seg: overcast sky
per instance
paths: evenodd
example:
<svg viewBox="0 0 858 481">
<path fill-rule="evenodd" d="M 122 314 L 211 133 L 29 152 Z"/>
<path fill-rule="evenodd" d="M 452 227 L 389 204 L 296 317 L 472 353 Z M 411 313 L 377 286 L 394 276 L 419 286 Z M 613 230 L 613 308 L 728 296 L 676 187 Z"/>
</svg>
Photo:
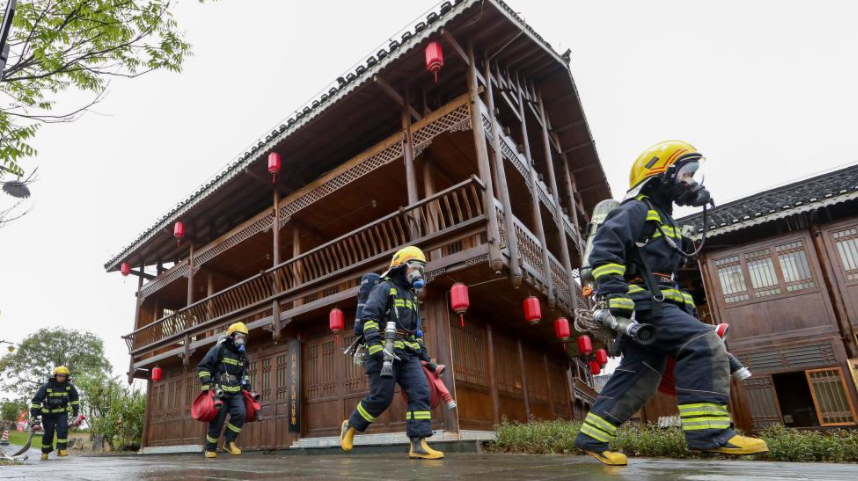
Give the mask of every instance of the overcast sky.
<svg viewBox="0 0 858 481">
<path fill-rule="evenodd" d="M 142 231 L 333 79 L 437 1 L 431 0 L 316 1 L 230 0 L 205 5 L 182 0 L 174 12 L 195 50 L 181 74 L 155 73 L 133 81 L 113 81 L 108 98 L 75 124 L 44 126 L 35 142 L 39 156 L 23 165 L 30 169 L 38 165 L 41 179 L 34 187 L 34 210 L 22 220 L 0 230 L 0 339 L 17 341 L 41 327 L 58 326 L 92 330 L 105 338 L 108 358 L 117 374 L 126 373 L 129 355 L 120 336 L 132 331 L 136 278 L 104 273 L 103 264 Z M 723 1 L 719 2 L 509 0 L 510 4 L 559 52 L 572 49 L 571 67 L 601 159 L 616 198 L 627 189 L 629 165 L 643 149 L 660 140 L 675 138 L 692 142 L 709 160 L 706 182 L 717 201 L 735 199 L 776 184 L 858 160 L 858 54 L 858 4 L 852 2 Z M 11 199 L 2 195 L 0 207 Z M 69 101 L 84 100 L 68 94 Z"/>
</svg>

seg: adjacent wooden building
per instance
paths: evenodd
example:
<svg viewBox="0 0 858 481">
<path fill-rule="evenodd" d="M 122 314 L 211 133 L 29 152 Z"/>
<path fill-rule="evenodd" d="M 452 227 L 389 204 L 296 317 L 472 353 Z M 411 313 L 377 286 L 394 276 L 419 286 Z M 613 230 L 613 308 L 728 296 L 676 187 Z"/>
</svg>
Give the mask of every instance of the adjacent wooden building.
<svg viewBox="0 0 858 481">
<path fill-rule="evenodd" d="M 698 265 L 684 273 L 687 287 L 697 288 L 696 298 L 707 322 L 731 324 L 729 348 L 754 373 L 753 377 L 741 383 L 733 382 L 732 413 L 738 426 L 747 430 L 758 430 L 774 424 L 800 428 L 856 427 L 858 400 L 856 369 L 858 362 L 858 215 L 858 164 L 759 193 L 722 205 L 709 212 L 706 247 Z M 644 409 L 644 418 L 650 422 L 676 411 L 668 397 L 660 395 Z M 704 228 L 702 215 L 679 219 L 678 224 L 693 225 L 698 239 Z"/>
<path fill-rule="evenodd" d="M 560 315 L 571 319 L 581 300 L 576 274 L 582 248 L 582 232 L 593 206 L 610 193 L 569 68 L 569 55 L 560 55 L 500 0 L 443 2 L 425 18 L 401 32 L 271 132 L 216 177 L 170 211 L 105 265 L 107 271 L 124 271 L 139 277 L 133 331 L 124 337 L 130 352 L 129 378 L 147 378 L 152 367 L 162 368 L 162 381 L 149 383 L 143 444 L 147 447 L 198 446 L 204 438 L 203 424 L 190 420 L 189 406 L 199 389 L 195 366 L 230 322 L 243 321 L 250 326 L 251 381 L 262 394 L 262 420 L 246 427 L 240 440 L 244 448 L 270 449 L 331 443 L 341 422 L 368 391 L 364 371 L 341 353 L 350 342 L 357 282 L 363 273 L 383 270 L 398 247 L 414 243 L 428 253 L 427 285 L 422 300 L 423 325 L 430 354 L 449 367 L 443 378 L 460 405 L 455 411 L 435 410 L 432 424 L 443 438 L 459 439 L 489 431 L 500 419 L 565 418 L 582 415 L 594 398 L 589 372 L 555 336 L 553 322 Z M 404 406 L 398 396 L 393 405 L 370 430 L 371 434 L 404 432 Z M 471 304 L 462 324 L 449 307 L 449 287 L 456 281 L 469 285 Z M 541 300 L 542 322 L 535 327 L 525 324 L 521 302 L 532 294 Z M 427 69 L 427 45 L 440 46 L 444 60 L 437 80 Z M 346 331 L 336 335 L 329 330 L 328 313 L 336 306 L 347 313 Z M 281 158 L 268 167 L 272 152 Z"/>
</svg>

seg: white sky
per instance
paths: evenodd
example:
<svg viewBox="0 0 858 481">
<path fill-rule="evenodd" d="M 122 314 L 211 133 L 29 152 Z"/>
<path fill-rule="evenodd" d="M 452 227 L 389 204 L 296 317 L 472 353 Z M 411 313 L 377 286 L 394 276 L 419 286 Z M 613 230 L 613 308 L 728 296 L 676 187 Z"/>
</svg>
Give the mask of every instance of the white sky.
<svg viewBox="0 0 858 481">
<path fill-rule="evenodd" d="M 134 81 L 114 80 L 107 99 L 75 124 L 44 126 L 35 142 L 40 155 L 24 167 L 39 166 L 40 181 L 33 187 L 35 207 L 27 217 L 0 231 L 0 338 L 17 342 L 40 327 L 59 326 L 92 330 L 105 338 L 107 356 L 118 375 L 127 371 L 128 355 L 120 336 L 132 331 L 136 278 L 104 273 L 102 265 L 125 244 L 320 89 L 437 1 L 409 0 L 286 2 L 282 0 L 227 0 L 209 5 L 183 0 L 174 13 L 195 49 L 182 74 L 154 73 Z M 718 201 L 742 197 L 762 188 L 858 160 L 858 61 L 857 3 L 851 2 L 724 1 L 720 2 L 509 0 L 510 4 L 560 52 L 572 48 L 571 68 L 603 163 L 616 198 L 626 190 L 629 166 L 641 150 L 658 141 L 675 137 L 690 141 L 708 157 L 707 184 Z M 11 199 L 0 195 L 0 207 Z"/>
</svg>

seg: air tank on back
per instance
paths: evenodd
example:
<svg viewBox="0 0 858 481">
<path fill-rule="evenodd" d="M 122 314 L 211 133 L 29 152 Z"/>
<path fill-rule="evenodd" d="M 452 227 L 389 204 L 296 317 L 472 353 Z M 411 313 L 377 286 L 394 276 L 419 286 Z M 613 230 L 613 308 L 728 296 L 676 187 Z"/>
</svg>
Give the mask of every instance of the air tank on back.
<svg viewBox="0 0 858 481">
<path fill-rule="evenodd" d="M 596 231 L 605 221 L 610 212 L 619 206 L 621 203 L 613 199 L 605 199 L 597 204 L 594 208 L 590 224 L 588 225 L 586 233 L 586 245 L 582 261 L 583 265 L 580 270 L 581 281 L 586 284 L 592 284 L 594 280 L 592 274 L 592 267 L 589 266 L 589 257 L 593 249 L 593 241 Z"/>
</svg>

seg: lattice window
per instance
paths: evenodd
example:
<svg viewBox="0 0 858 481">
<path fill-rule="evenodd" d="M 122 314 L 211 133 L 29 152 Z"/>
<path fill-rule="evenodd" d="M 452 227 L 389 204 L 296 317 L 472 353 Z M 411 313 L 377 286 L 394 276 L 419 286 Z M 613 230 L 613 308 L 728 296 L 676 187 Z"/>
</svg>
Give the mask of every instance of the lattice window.
<svg viewBox="0 0 858 481">
<path fill-rule="evenodd" d="M 344 379 L 345 392 L 349 394 L 368 391 L 367 377 L 363 366 L 355 364 L 352 357 L 348 356 L 342 356 L 344 364 L 344 370 L 345 374 Z M 354 334 L 343 337 L 343 344 L 348 346 L 355 340 Z M 347 333 L 349 328 L 347 327 Z"/>
<path fill-rule="evenodd" d="M 808 381 L 820 424 L 824 426 L 835 426 L 854 425 L 856 420 L 855 411 L 850 397 L 845 389 L 846 385 L 841 368 L 830 368 L 809 370 L 805 372 Z"/>
<path fill-rule="evenodd" d="M 739 302 L 746 301 L 750 298 L 745 281 L 744 274 L 742 270 L 740 261 L 738 256 L 733 256 L 727 258 L 716 260 L 715 264 L 719 280 L 725 303 L 728 304 Z"/>
<path fill-rule="evenodd" d="M 288 377 L 288 354 L 283 354 L 276 357 L 276 399 L 280 400 L 284 400 L 288 398 L 288 383 L 287 385 Z M 266 387 L 271 388 L 267 382 Z M 268 371 L 270 371 L 270 366 L 268 366 Z"/>
<path fill-rule="evenodd" d="M 472 322 L 466 322 L 463 329 L 457 321 L 451 324 L 455 373 L 456 380 L 483 386 L 488 386 L 487 378 L 485 329 Z"/>
<path fill-rule="evenodd" d="M 835 243 L 841 263 L 843 269 L 847 280 L 852 281 L 858 281 L 858 226 L 832 233 L 832 238 Z"/>
<path fill-rule="evenodd" d="M 250 361 L 248 364 L 247 374 L 249 378 L 250 384 L 252 389 L 259 389 L 260 387 L 258 383 L 259 378 L 257 369 L 258 361 Z"/>
<path fill-rule="evenodd" d="M 519 395 L 522 393 L 522 385 L 521 364 L 519 360 L 518 346 L 516 340 L 509 336 L 500 333 L 497 335 L 493 335 L 496 379 L 499 391 Z"/>
<path fill-rule="evenodd" d="M 781 415 L 771 376 L 764 376 L 751 378 L 743 381 L 748 401 L 750 411 L 755 431 L 757 430 L 782 423 Z"/>
<path fill-rule="evenodd" d="M 787 291 L 790 292 L 813 288 L 817 287 L 807 258 L 804 243 L 800 240 L 797 241 L 782 245 L 776 246 L 775 249 L 786 286 Z"/>
<path fill-rule="evenodd" d="M 754 297 L 760 298 L 778 294 L 780 294 L 781 290 L 769 249 L 767 248 L 744 254 L 744 256 L 750 276 Z"/>
</svg>

